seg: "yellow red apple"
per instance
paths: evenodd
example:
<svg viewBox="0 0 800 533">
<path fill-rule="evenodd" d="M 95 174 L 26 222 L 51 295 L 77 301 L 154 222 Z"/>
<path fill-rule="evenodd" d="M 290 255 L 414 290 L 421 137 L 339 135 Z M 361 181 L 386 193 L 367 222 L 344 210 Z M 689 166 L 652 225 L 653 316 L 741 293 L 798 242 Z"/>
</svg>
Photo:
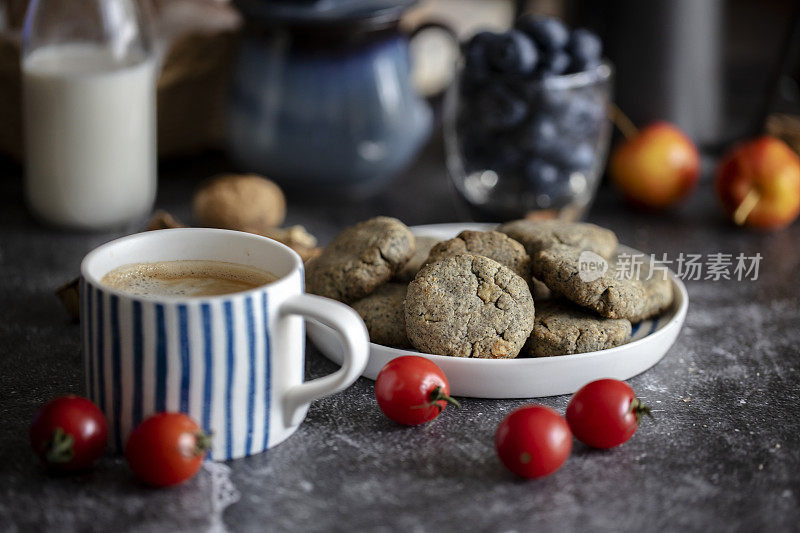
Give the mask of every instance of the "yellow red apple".
<svg viewBox="0 0 800 533">
<path fill-rule="evenodd" d="M 725 210 L 737 224 L 764 229 L 775 229 L 787 226 L 800 215 L 800 157 L 782 141 L 774 137 L 764 136 L 736 146 L 723 157 L 716 170 L 716 188 L 717 194 Z"/>
<path fill-rule="evenodd" d="M 627 199 L 635 205 L 655 209 L 664 209 L 673 205 L 688 195 L 697 183 L 700 171 L 700 159 L 698 151 L 693 142 L 677 127 L 667 122 L 656 122 L 640 130 L 614 148 L 610 161 L 610 173 L 613 181 Z"/>
</svg>

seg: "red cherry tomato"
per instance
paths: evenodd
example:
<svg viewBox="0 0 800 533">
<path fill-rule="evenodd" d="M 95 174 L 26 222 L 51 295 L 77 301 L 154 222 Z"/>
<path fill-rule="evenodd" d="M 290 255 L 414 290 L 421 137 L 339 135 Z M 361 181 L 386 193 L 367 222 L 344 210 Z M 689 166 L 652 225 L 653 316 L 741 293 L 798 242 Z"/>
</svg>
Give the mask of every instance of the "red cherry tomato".
<svg viewBox="0 0 800 533">
<path fill-rule="evenodd" d="M 449 382 L 440 368 L 430 360 L 419 356 L 402 356 L 392 360 L 383 367 L 375 381 L 375 394 L 379 407 L 387 417 L 398 423 L 408 425 L 418 425 L 435 419 L 449 403 L 459 406 L 458 402 L 449 396 Z"/>
<path fill-rule="evenodd" d="M 642 404 L 631 387 L 625 382 L 613 379 L 602 379 L 590 383 L 581 388 L 571 399 L 566 410 L 566 418 L 573 433 L 580 441 L 592 447 L 604 449 L 615 447 L 629 440 L 637 429 L 642 414 L 650 415 L 650 408 Z"/>
<path fill-rule="evenodd" d="M 572 446 L 572 435 L 564 418 L 552 409 L 539 405 L 532 405 L 519 408 L 507 415 L 499 425 L 495 437 L 495 445 L 499 458 L 508 469 L 519 476 L 527 478 L 536 478 L 549 475 L 559 469 L 570 455 Z"/>
<path fill-rule="evenodd" d="M 128 439 L 125 451 L 125 456 L 129 466 L 136 477 L 141 481 L 147 484 L 160 487 L 178 484 L 192 477 L 199 469 L 210 446 L 209 438 L 191 418 L 182 413 L 165 412 L 156 414 L 148 418 L 135 428 Z"/>
<path fill-rule="evenodd" d="M 90 467 L 96 459 L 102 455 L 107 442 L 107 427 L 105 419 L 99 408 L 88 399 L 73 395 L 68 395 L 49 401 L 35 415 L 30 428 L 30 442 L 35 453 L 49 466 L 64 470 L 81 470 Z"/>
</svg>

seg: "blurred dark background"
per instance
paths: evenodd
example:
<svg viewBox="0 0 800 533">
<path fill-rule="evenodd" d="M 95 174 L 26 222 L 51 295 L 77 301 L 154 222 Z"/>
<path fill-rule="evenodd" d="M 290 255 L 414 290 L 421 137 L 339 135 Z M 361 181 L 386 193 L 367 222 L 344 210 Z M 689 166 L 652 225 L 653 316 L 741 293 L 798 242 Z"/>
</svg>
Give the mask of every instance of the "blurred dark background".
<svg viewBox="0 0 800 533">
<path fill-rule="evenodd" d="M 799 62 L 787 47 L 787 36 L 797 19 L 799 3 L 793 0 L 599 0 L 423 0 L 404 14 L 401 26 L 410 30 L 431 21 L 445 23 L 463 40 L 481 28 L 505 29 L 519 13 L 534 12 L 562 17 L 569 25 L 590 27 L 603 38 L 606 54 L 616 66 L 615 94 L 618 105 L 639 125 L 659 118 L 672 121 L 689 134 L 703 151 L 715 153 L 732 141 L 760 131 L 764 126 L 765 110 L 792 115 L 800 113 Z M 162 157 L 187 156 L 224 147 L 227 89 L 238 36 L 244 23 L 236 7 L 225 0 L 148 0 L 155 19 L 156 46 L 163 62 L 159 91 L 159 152 Z M 0 0 L 0 151 L 4 168 L 15 169 L 22 153 L 19 101 L 19 41 L 26 0 Z M 449 81 L 454 54 L 451 43 L 435 31 L 421 33 L 411 46 L 414 84 L 433 101 L 435 116 L 439 117 L 441 100 L 436 96 Z M 799 133 L 781 121 L 778 132 L 790 140 Z M 21 171 L 6 170 L 2 177 L 20 179 Z M 435 128 L 431 139 L 437 143 L 441 133 Z"/>
</svg>

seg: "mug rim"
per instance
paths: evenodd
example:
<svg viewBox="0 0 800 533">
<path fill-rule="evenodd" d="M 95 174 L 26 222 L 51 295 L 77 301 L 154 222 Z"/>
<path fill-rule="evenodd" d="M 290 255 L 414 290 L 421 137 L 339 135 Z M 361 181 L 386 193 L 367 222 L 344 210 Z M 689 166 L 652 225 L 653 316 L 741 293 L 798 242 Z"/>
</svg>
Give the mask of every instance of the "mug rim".
<svg viewBox="0 0 800 533">
<path fill-rule="evenodd" d="M 99 290 L 123 298 L 135 300 L 173 304 L 199 302 L 204 302 L 251 296 L 273 287 L 277 287 L 290 282 L 290 277 L 299 270 L 302 276 L 304 269 L 302 260 L 298 254 L 288 246 L 276 240 L 264 236 L 242 231 L 213 228 L 166 228 L 168 229 L 146 231 L 124 236 L 104 243 L 87 253 L 82 260 L 80 266 L 80 275 L 83 280 L 90 283 Z M 289 254 L 293 264 L 289 272 L 266 284 L 248 290 L 216 295 L 198 296 L 153 296 L 133 294 L 109 287 L 101 282 L 99 278 L 89 272 L 90 263 L 98 257 L 112 249 L 124 244 L 129 241 L 136 241 L 150 239 L 165 232 L 172 232 L 206 234 L 227 234 L 233 237 L 248 240 L 278 248 Z M 211 262 L 215 259 L 206 259 Z M 173 259 L 179 261 L 182 259 Z"/>
</svg>

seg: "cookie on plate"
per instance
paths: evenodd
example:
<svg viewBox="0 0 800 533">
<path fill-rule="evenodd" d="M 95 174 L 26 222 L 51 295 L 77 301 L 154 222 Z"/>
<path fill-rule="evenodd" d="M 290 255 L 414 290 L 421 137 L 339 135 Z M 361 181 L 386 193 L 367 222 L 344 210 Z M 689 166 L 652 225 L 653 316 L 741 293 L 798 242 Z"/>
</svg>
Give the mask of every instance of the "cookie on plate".
<svg viewBox="0 0 800 533">
<path fill-rule="evenodd" d="M 525 249 L 521 244 L 504 234 L 496 231 L 478 231 L 464 230 L 457 237 L 439 243 L 432 248 L 425 264 L 433 263 L 445 257 L 462 253 L 466 253 L 483 256 L 493 260 L 509 268 L 527 281 L 530 277 L 530 258 Z"/>
<path fill-rule="evenodd" d="M 664 271 L 656 270 L 649 279 L 640 279 L 645 291 L 645 302 L 642 311 L 631 318 L 631 322 L 636 323 L 659 315 L 671 306 L 674 298 L 672 281 L 665 275 Z"/>
<path fill-rule="evenodd" d="M 564 302 L 549 300 L 537 304 L 534 329 L 524 348 L 526 354 L 535 357 L 544 357 L 591 352 L 610 348 L 624 344 L 630 340 L 632 325 L 628 319 L 613 319 L 600 317 L 595 314 Z"/>
<path fill-rule="evenodd" d="M 344 230 L 319 255 L 307 264 L 306 279 L 308 292 L 348 303 L 364 297 L 386 282 L 401 268 L 405 265 L 413 254 L 415 249 L 415 238 L 406 226 L 397 219 L 388 217 L 376 217 L 359 223 Z"/>
<path fill-rule="evenodd" d="M 528 253 L 534 261 L 537 253 L 559 244 L 567 245 L 584 250 L 590 250 L 605 258 L 611 258 L 614 253 L 618 243 L 617 237 L 612 231 L 593 224 L 555 220 L 541 220 L 537 221 L 522 219 L 500 225 L 496 230 L 505 234 L 524 245 Z"/>
<path fill-rule="evenodd" d="M 469 254 L 460 254 L 447 257 L 423 267 L 408 288 L 405 309 L 407 335 L 413 346 L 426 353 L 461 357 L 490 358 L 512 358 L 517 356 L 533 328 L 534 303 L 526 281 L 508 268 L 486 257 Z"/>
<path fill-rule="evenodd" d="M 645 308 L 645 290 L 641 281 L 630 279 L 618 279 L 614 274 L 614 270 L 609 268 L 602 272 L 581 272 L 581 250 L 571 246 L 555 245 L 538 253 L 533 263 L 533 274 L 546 285 L 550 290 L 583 307 L 591 309 L 607 318 L 625 318 L 630 319 L 638 317 Z"/>
<path fill-rule="evenodd" d="M 406 334 L 404 311 L 404 301 L 406 296 L 407 284 L 393 282 L 389 282 L 376 289 L 373 293 L 353 303 L 352 308 L 357 311 L 364 321 L 368 330 L 370 341 L 383 345 L 404 348 L 411 347 Z"/>
<path fill-rule="evenodd" d="M 404 267 L 399 270 L 394 279 L 403 282 L 409 282 L 414 279 L 415 275 L 423 265 L 428 257 L 430 251 L 433 246 L 440 242 L 439 239 L 425 236 L 416 236 L 416 251 Z"/>
</svg>

